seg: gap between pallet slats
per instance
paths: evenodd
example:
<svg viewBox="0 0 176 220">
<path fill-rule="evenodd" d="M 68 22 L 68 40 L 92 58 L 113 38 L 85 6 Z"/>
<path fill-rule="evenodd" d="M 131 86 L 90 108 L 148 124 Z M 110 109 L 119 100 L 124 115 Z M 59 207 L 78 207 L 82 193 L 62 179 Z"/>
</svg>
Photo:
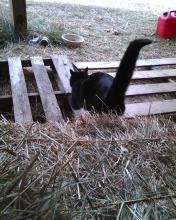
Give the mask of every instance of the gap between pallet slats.
<svg viewBox="0 0 176 220">
<path fill-rule="evenodd" d="M 63 119 L 61 111 L 57 102 L 57 100 L 52 87 L 51 83 L 49 79 L 48 74 L 44 65 L 43 61 L 41 57 L 31 57 L 32 69 L 33 69 L 37 84 L 43 107 L 47 121 L 56 122 L 63 122 Z"/>
<path fill-rule="evenodd" d="M 20 58 L 18 57 L 14 57 L 12 58 L 8 58 L 9 70 L 11 86 L 13 101 L 14 114 L 15 122 L 22 123 L 29 123 L 33 121 L 32 116 L 31 110 L 28 97 L 26 85 L 23 71 Z"/>
</svg>

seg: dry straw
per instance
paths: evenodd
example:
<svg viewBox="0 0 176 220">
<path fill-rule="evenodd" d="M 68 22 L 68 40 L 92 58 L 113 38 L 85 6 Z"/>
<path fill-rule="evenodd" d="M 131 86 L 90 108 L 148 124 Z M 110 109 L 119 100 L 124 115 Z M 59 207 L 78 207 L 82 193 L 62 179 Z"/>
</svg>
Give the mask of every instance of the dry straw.
<svg viewBox="0 0 176 220">
<path fill-rule="evenodd" d="M 175 172 L 176 164 L 176 150 L 175 146 L 176 140 L 175 136 L 176 126 L 173 118 L 153 117 L 146 118 L 126 119 L 120 118 L 113 115 L 96 115 L 82 121 L 68 122 L 61 126 L 60 124 L 39 124 L 35 123 L 27 127 L 9 122 L 4 118 L 0 121 L 0 208 L 1 211 L 0 219 L 40 219 L 44 220 L 55 219 L 148 219 L 173 219 L 176 215 L 176 187 L 176 176 Z"/>
</svg>

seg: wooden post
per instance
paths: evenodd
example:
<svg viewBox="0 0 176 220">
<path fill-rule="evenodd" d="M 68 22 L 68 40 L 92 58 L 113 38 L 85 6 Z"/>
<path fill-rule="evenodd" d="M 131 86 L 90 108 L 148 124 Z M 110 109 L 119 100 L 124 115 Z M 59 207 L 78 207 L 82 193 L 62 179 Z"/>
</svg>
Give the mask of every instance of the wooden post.
<svg viewBox="0 0 176 220">
<path fill-rule="evenodd" d="M 10 2 L 11 18 L 12 24 L 17 35 L 22 36 L 26 33 L 27 29 L 27 21 L 26 4 L 26 0 L 9 0 Z"/>
</svg>

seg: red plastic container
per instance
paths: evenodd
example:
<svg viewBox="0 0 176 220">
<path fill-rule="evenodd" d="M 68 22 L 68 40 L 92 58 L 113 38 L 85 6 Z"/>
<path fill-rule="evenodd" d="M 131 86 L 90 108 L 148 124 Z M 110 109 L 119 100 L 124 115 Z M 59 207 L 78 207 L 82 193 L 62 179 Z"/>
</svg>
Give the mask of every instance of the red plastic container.
<svg viewBox="0 0 176 220">
<path fill-rule="evenodd" d="M 165 38 L 169 38 L 176 37 L 176 10 L 174 10 L 172 11 L 166 12 L 159 16 L 157 26 L 156 34 L 160 36 L 161 37 Z"/>
</svg>

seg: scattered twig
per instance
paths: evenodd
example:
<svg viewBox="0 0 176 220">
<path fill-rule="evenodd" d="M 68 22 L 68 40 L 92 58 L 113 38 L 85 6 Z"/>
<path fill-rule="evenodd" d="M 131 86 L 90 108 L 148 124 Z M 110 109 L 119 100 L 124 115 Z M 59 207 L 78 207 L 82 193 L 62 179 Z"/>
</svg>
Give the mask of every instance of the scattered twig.
<svg viewBox="0 0 176 220">
<path fill-rule="evenodd" d="M 10 132 L 13 131 L 14 128 L 13 127 L 9 129 L 0 135 L 0 139 L 1 138 Z"/>
<path fill-rule="evenodd" d="M 162 140 L 163 141 L 169 141 L 170 139 L 170 137 L 159 137 L 155 138 L 149 138 L 133 139 L 127 139 L 119 140 L 121 139 L 107 140 L 108 139 L 102 140 L 76 140 L 77 143 L 91 143 L 89 144 L 96 143 L 121 143 L 119 144 L 128 143 L 136 143 L 134 142 L 140 143 L 148 141 L 151 142 L 157 142 Z M 48 141 L 44 138 L 28 138 L 29 141 L 37 141 L 46 142 Z M 73 143 L 76 141 L 74 140 L 66 140 L 67 143 Z M 51 141 L 55 141 L 57 142 L 55 143 L 59 143 L 56 141 L 61 141 L 60 140 L 60 139 L 55 138 L 57 139 L 51 139 Z"/>
<path fill-rule="evenodd" d="M 20 181 L 21 180 L 25 178 L 26 174 L 30 171 L 37 159 L 40 153 L 39 151 L 34 158 L 29 165 L 30 166 L 27 166 L 23 173 L 13 181 L 7 189 L 6 189 L 4 197 L 5 196 L 6 196 L 17 186 Z"/>
<path fill-rule="evenodd" d="M 72 171 L 72 175 L 75 181 L 78 183 L 81 190 L 84 194 L 88 203 L 93 210 L 94 208 L 91 201 L 88 196 L 83 186 L 80 182 L 78 178 L 75 174 L 73 169 L 71 165 L 69 163 L 69 166 Z"/>
<path fill-rule="evenodd" d="M 24 136 L 18 144 L 14 149 L 15 150 L 17 150 L 23 143 L 27 137 L 30 131 L 31 130 L 34 123 L 32 123 L 27 131 Z"/>
<path fill-rule="evenodd" d="M 5 152 L 11 155 L 16 157 L 17 155 L 15 151 L 14 153 L 14 151 L 7 148 L 0 148 L 0 151 Z"/>
<path fill-rule="evenodd" d="M 52 181 L 56 178 L 56 176 L 60 175 L 59 174 L 64 168 L 65 167 L 69 164 L 70 161 L 71 163 L 72 158 L 73 160 L 74 154 L 72 153 L 70 153 L 70 158 L 68 159 L 67 160 L 64 164 L 60 165 L 60 168 L 54 172 L 53 170 L 53 172 L 49 179 L 48 183 L 45 185 L 41 191 L 42 192 L 44 192 Z"/>
<path fill-rule="evenodd" d="M 154 196 L 146 198 L 134 199 L 123 201 L 121 201 L 116 203 L 112 203 L 109 205 L 114 205 L 127 204 L 132 205 L 130 204 L 145 202 L 150 202 L 154 200 L 161 200 L 175 198 L 176 196 L 176 194 L 170 194 L 166 195 Z"/>
</svg>

